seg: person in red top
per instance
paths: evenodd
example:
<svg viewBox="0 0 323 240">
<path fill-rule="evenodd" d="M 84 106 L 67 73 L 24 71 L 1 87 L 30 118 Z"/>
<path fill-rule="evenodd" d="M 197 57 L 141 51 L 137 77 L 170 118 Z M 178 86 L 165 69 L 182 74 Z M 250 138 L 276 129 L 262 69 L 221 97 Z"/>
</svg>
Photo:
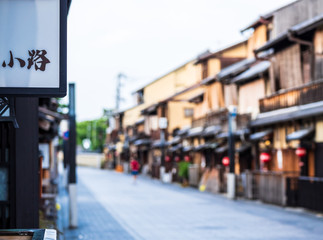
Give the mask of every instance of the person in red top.
<svg viewBox="0 0 323 240">
<path fill-rule="evenodd" d="M 136 181 L 136 180 L 140 166 L 140 165 L 136 159 L 134 158 L 132 158 L 130 164 L 131 169 L 134 180 L 134 184 Z"/>
</svg>

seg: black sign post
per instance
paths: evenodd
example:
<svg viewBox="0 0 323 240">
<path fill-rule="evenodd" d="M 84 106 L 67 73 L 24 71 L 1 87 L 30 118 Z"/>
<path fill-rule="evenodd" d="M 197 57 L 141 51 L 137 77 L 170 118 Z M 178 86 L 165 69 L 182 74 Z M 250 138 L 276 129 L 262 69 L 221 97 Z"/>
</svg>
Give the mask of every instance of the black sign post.
<svg viewBox="0 0 323 240">
<path fill-rule="evenodd" d="M 69 145 L 68 149 L 69 151 L 68 157 L 69 159 L 69 183 L 74 184 L 76 183 L 76 125 L 75 104 L 75 84 L 70 82 L 69 87 L 69 141 L 68 139 Z"/>
<path fill-rule="evenodd" d="M 70 82 L 69 87 L 69 138 L 68 142 L 69 142 L 68 146 L 69 170 L 69 195 L 70 201 L 69 199 L 70 208 L 69 206 L 70 212 L 69 210 L 70 215 L 69 220 L 70 220 L 69 225 L 70 228 L 77 228 L 77 206 L 76 197 L 77 193 L 76 176 L 76 125 L 75 102 L 75 84 Z"/>
</svg>

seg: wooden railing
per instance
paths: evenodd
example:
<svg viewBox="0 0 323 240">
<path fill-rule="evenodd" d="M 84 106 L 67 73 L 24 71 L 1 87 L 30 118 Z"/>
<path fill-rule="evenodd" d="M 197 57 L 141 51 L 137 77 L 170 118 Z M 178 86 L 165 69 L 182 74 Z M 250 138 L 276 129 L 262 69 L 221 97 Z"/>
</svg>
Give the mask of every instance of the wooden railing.
<svg viewBox="0 0 323 240">
<path fill-rule="evenodd" d="M 201 127 L 206 126 L 206 121 L 207 121 L 206 117 L 201 117 L 203 118 L 194 119 L 192 122 L 192 126 L 193 128 L 197 127 Z"/>
<path fill-rule="evenodd" d="M 205 127 L 215 125 L 222 125 L 227 121 L 227 117 L 228 113 L 227 110 L 223 109 L 225 110 L 216 111 L 208 113 L 205 117 L 200 118 L 196 119 L 193 119 L 192 123 L 192 127 Z"/>
<path fill-rule="evenodd" d="M 223 111 L 218 111 L 207 114 L 206 116 L 201 118 L 195 119 L 192 122 L 192 127 L 206 127 L 214 125 L 218 125 L 222 126 L 222 131 L 228 131 L 228 114 L 227 110 L 221 110 Z M 237 127 L 238 129 L 243 128 L 245 128 L 248 124 L 251 118 L 252 117 L 248 114 L 238 114 L 237 117 Z"/>
<path fill-rule="evenodd" d="M 268 97 L 259 100 L 260 113 L 291 107 L 317 102 L 323 100 L 323 80 L 319 80 L 302 86 L 276 93 Z"/>
</svg>

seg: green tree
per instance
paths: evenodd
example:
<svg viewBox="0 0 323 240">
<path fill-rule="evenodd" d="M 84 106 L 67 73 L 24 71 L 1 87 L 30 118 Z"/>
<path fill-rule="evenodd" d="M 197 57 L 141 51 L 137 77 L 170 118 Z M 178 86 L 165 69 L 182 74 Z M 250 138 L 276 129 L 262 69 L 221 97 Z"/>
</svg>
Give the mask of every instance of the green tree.
<svg viewBox="0 0 323 240">
<path fill-rule="evenodd" d="M 108 122 L 107 117 L 105 116 L 103 117 L 95 120 L 78 122 L 77 125 L 77 143 L 78 145 L 82 145 L 82 141 L 87 138 L 90 139 L 91 143 L 91 148 L 89 148 L 93 151 L 98 151 L 102 152 L 105 143 L 106 135 L 106 130 Z"/>
</svg>

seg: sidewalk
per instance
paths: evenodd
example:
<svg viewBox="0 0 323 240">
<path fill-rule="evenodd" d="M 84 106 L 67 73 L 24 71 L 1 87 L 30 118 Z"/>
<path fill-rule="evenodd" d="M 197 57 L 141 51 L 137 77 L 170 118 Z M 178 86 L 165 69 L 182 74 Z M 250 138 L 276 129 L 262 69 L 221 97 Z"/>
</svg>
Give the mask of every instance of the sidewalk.
<svg viewBox="0 0 323 240">
<path fill-rule="evenodd" d="M 68 194 L 65 188 L 61 185 L 60 185 L 58 202 L 60 203 L 61 209 L 58 214 L 58 227 L 60 232 L 58 240 L 78 240 L 82 239 L 87 240 L 107 240 L 111 239 L 116 240 L 133 240 L 134 238 L 129 235 L 127 231 L 122 228 L 121 226 L 102 205 L 98 202 L 81 181 L 78 181 L 78 194 L 77 198 L 78 204 L 78 229 L 69 229 L 68 200 Z"/>
</svg>

